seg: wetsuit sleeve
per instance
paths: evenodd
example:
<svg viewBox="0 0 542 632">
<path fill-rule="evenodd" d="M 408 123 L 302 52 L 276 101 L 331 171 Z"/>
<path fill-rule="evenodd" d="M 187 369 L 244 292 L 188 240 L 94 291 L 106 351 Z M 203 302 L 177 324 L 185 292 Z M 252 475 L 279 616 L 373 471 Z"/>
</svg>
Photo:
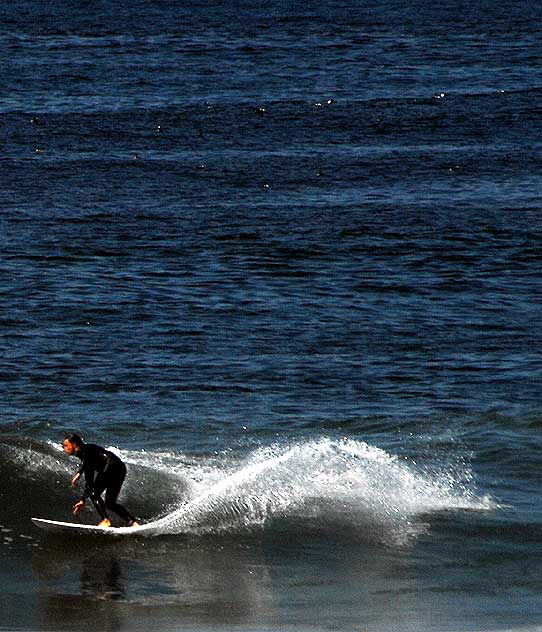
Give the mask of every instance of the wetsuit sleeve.
<svg viewBox="0 0 542 632">
<path fill-rule="evenodd" d="M 81 465 L 74 474 L 72 478 L 79 475 L 80 476 L 82 475 L 83 471 L 83 464 L 81 464 Z M 86 496 L 84 494 L 83 496 L 81 499 L 81 500 L 85 500 Z M 85 487 L 85 492 L 86 490 L 86 485 Z"/>
<path fill-rule="evenodd" d="M 83 462 L 80 469 L 83 473 L 85 477 L 85 487 L 84 492 L 81 498 L 84 501 L 92 494 L 94 486 L 94 469 L 87 463 Z"/>
</svg>

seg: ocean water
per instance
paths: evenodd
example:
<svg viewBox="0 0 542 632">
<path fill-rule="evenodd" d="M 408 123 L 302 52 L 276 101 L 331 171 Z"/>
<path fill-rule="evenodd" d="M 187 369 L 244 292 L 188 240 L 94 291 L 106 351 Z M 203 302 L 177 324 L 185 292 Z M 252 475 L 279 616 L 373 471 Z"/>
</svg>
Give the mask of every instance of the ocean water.
<svg viewBox="0 0 542 632">
<path fill-rule="evenodd" d="M 0 7 L 0 298 L 0 630 L 21 631 L 263 631 L 450 632 L 542 629 L 542 440 L 542 264 L 541 5 L 535 2 L 333 1 L 316 3 L 207 1 L 53 2 L 15 0 Z M 61 452 L 61 440 L 70 430 L 120 453 L 130 470 L 120 499 L 144 524 L 129 537 L 51 537 L 31 524 L 32 516 L 68 521 L 76 494 L 68 483 L 78 464 Z M 87 510 L 83 522 L 94 523 L 97 515 Z"/>
</svg>

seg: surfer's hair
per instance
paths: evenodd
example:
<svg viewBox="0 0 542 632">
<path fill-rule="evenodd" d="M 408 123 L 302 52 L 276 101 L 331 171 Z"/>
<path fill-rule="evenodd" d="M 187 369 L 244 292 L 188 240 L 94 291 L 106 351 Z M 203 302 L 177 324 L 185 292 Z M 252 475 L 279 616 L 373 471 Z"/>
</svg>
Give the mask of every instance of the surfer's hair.
<svg viewBox="0 0 542 632">
<path fill-rule="evenodd" d="M 84 443 L 83 440 L 78 434 L 74 433 L 69 433 L 65 438 L 64 440 L 68 440 L 69 441 L 73 444 L 79 447 L 82 447 Z"/>
</svg>

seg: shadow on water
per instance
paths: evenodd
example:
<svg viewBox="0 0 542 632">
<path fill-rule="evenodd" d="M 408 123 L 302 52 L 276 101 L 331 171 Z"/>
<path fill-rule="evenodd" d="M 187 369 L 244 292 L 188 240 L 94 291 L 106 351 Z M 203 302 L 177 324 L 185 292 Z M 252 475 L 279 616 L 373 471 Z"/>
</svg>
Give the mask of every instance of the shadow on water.
<svg viewBox="0 0 542 632">
<path fill-rule="evenodd" d="M 166 537 L 159 540 L 134 540 L 128 543 L 105 543 L 85 538 L 63 539 L 47 538 L 47 546 L 36 551 L 33 558 L 33 573 L 38 585 L 39 618 L 42 629 L 63 629 L 110 630 L 142 628 L 151 625 L 165 629 L 180 622 L 218 623 L 225 624 L 247 623 L 266 616 L 270 609 L 268 569 L 257 547 L 222 541 L 192 540 L 176 537 Z"/>
</svg>

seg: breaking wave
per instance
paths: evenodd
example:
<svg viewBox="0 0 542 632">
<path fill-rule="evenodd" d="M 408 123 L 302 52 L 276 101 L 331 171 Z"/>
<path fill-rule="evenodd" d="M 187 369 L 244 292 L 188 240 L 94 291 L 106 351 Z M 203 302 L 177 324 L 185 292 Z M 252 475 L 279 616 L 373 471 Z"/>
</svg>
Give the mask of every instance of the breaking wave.
<svg viewBox="0 0 542 632">
<path fill-rule="evenodd" d="M 261 446 L 242 456 L 229 451 L 205 456 L 189 457 L 183 453 L 117 450 L 129 465 L 129 474 L 120 500 L 133 511 L 144 518 L 144 525 L 128 531 L 143 536 L 229 534 L 281 530 L 299 534 L 324 533 L 393 545 L 408 543 L 426 530 L 428 516 L 441 511 L 489 510 L 497 507 L 490 497 L 477 494 L 468 465 L 422 467 L 409 459 L 390 454 L 382 449 L 354 439 L 319 439 Z M 69 512 L 73 499 L 68 480 L 76 464 L 64 455 L 58 446 L 51 443 L 18 440 L 0 444 L 2 463 L 15 475 L 12 504 L 18 520 L 32 507 L 32 514 L 58 520 L 71 520 Z M 16 504 L 23 485 L 25 502 L 17 509 Z M 95 516 L 89 511 L 87 518 L 95 522 Z"/>
</svg>

